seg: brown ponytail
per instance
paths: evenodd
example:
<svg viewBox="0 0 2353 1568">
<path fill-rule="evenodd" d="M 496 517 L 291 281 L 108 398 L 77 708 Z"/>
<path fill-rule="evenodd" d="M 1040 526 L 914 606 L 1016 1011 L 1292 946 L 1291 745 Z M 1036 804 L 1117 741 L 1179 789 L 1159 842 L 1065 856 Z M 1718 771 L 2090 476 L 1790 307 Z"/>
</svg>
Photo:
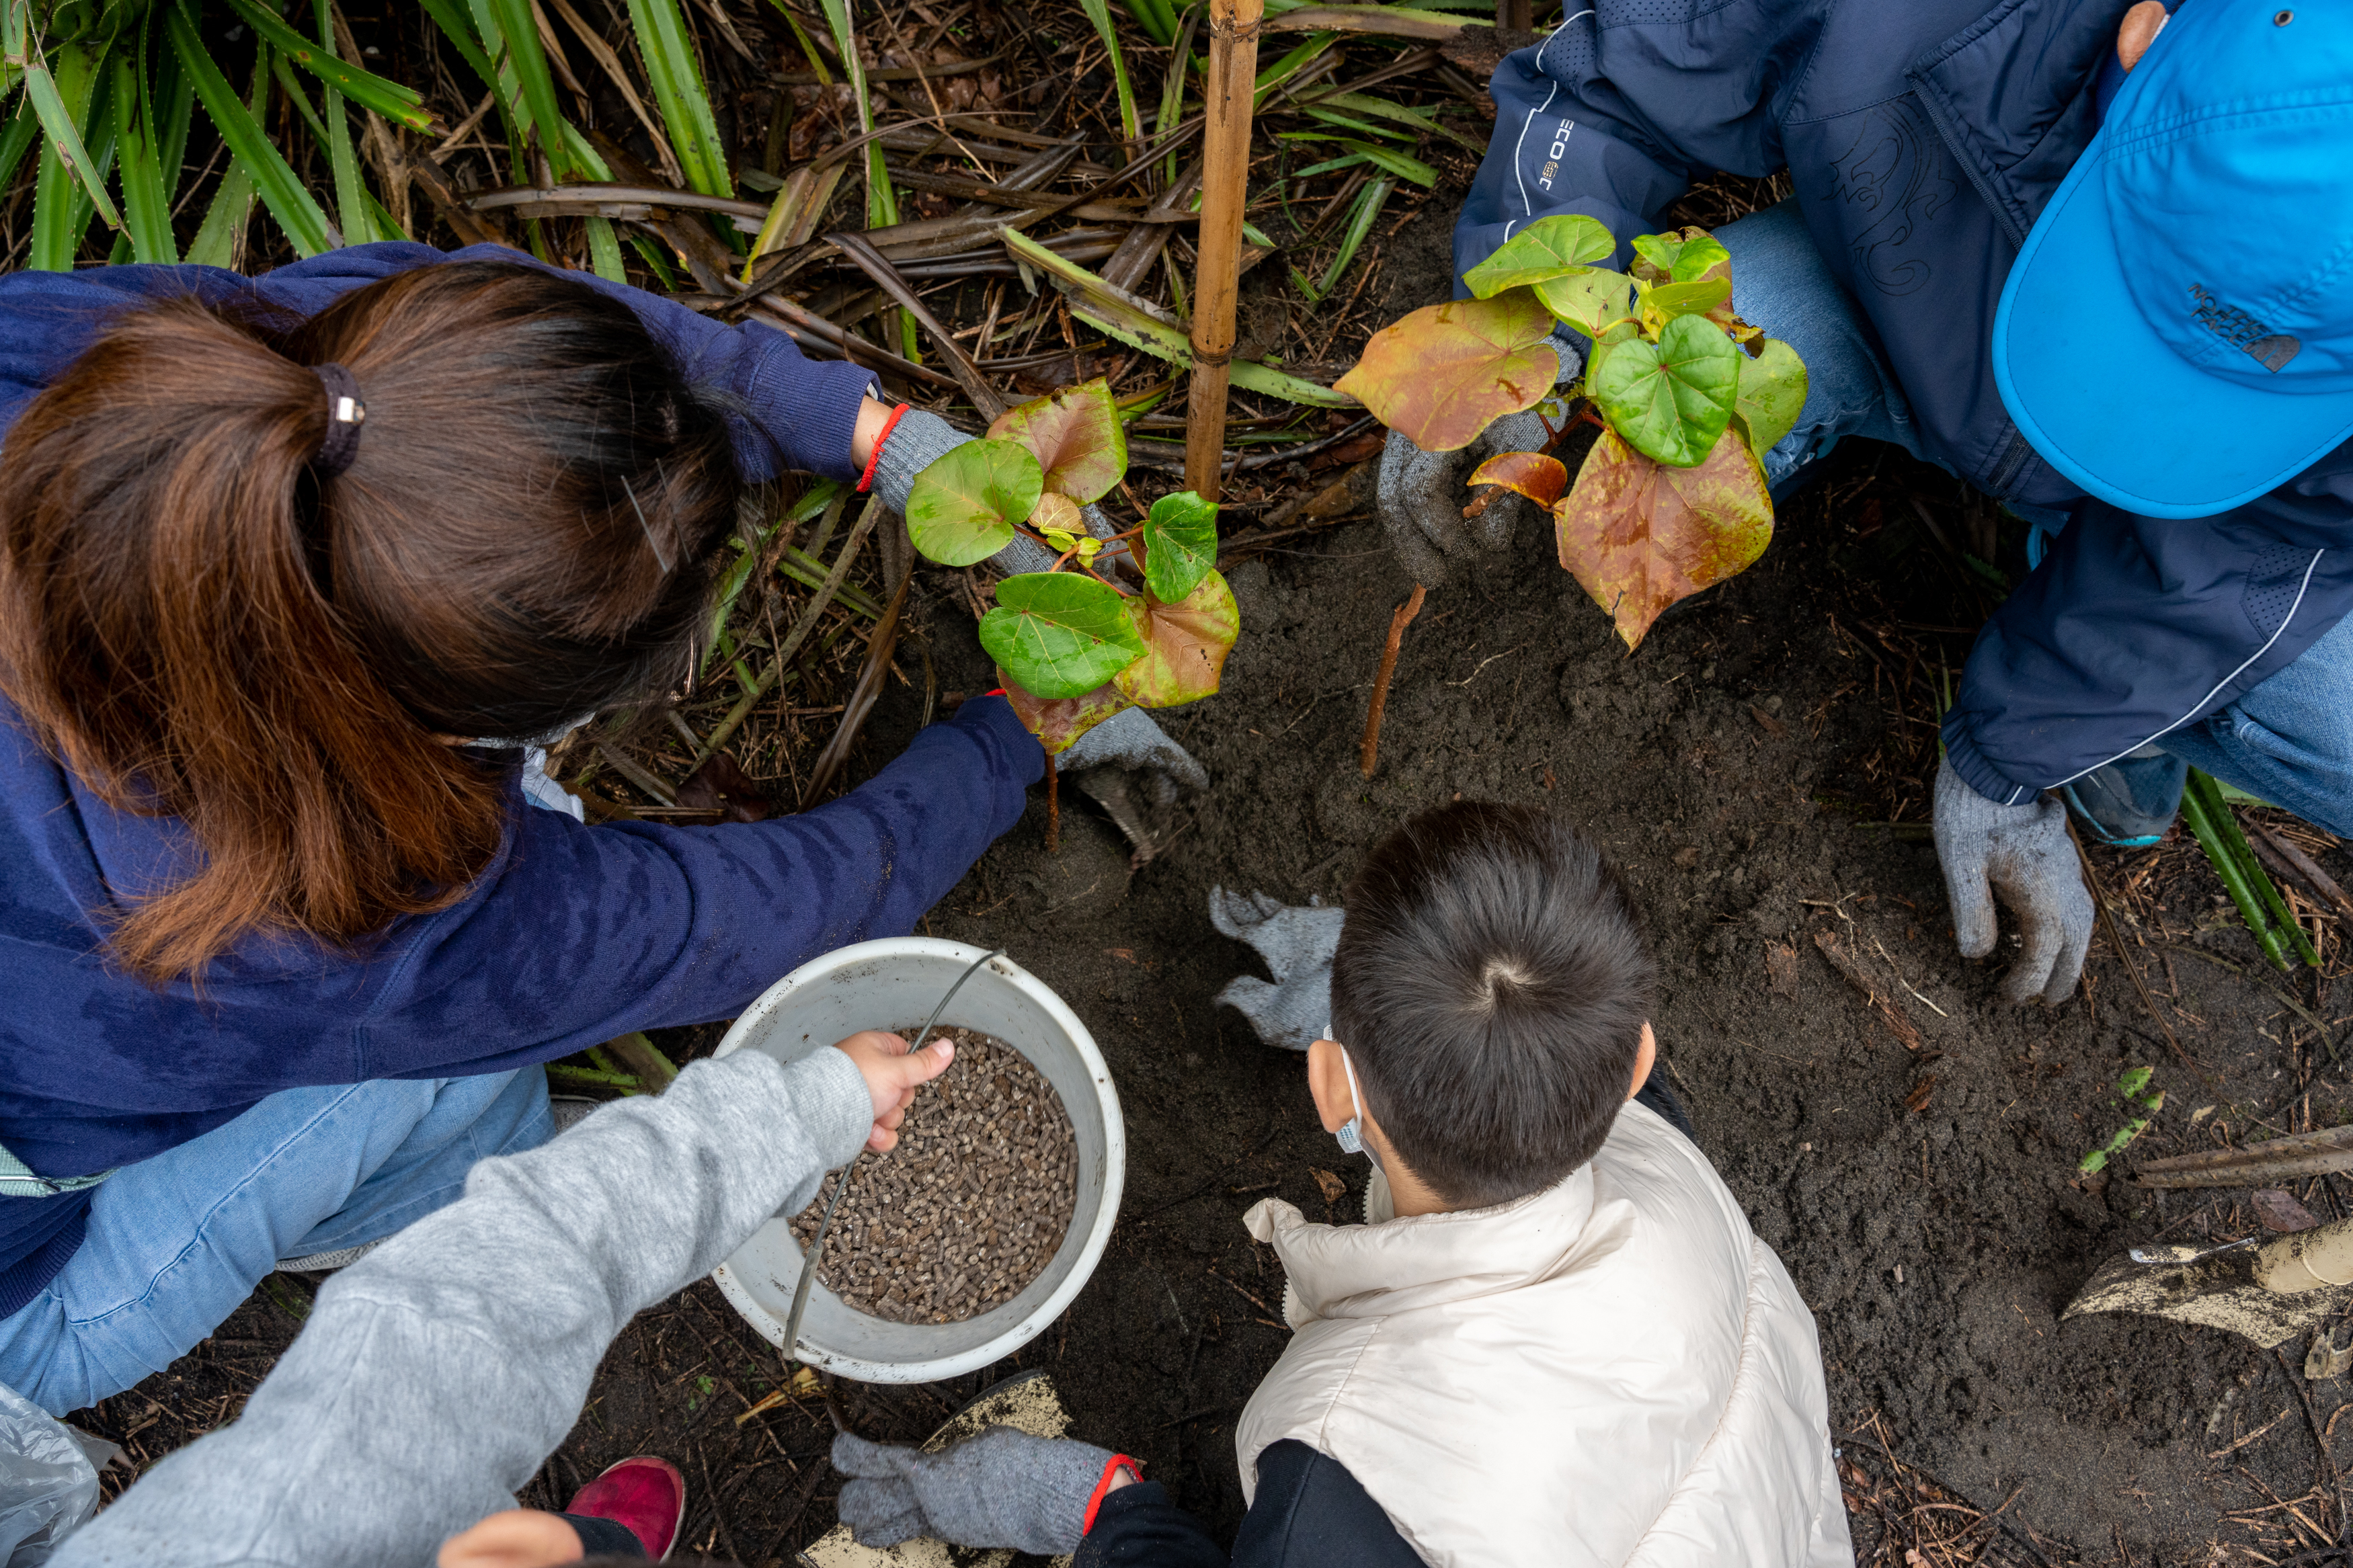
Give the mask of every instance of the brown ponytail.
<svg viewBox="0 0 2353 1568">
<path fill-rule="evenodd" d="M 77 775 L 115 808 L 182 819 L 197 853 L 161 886 L 116 888 L 111 945 L 126 970 L 155 981 L 192 973 L 252 932 L 298 933 L 346 949 L 396 918 L 454 902 L 497 851 L 508 799 L 504 768 L 445 739 L 533 737 L 682 672 L 708 596 L 711 554 L 733 520 L 736 485 L 723 419 L 694 396 L 628 308 L 578 282 L 513 264 L 468 263 L 415 269 L 355 290 L 310 322 L 269 323 L 181 300 L 121 318 L 26 408 L 0 447 L 0 692 Z M 327 434 L 329 399 L 314 364 L 346 366 L 366 406 L 349 469 L 323 479 L 309 466 Z"/>
</svg>

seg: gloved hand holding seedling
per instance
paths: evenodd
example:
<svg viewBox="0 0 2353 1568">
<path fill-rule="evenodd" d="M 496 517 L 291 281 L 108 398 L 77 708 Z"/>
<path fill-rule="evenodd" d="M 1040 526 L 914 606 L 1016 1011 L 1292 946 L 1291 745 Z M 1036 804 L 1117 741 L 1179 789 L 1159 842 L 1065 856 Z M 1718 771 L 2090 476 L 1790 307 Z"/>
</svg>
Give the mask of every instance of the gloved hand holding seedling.
<svg viewBox="0 0 2353 1568">
<path fill-rule="evenodd" d="M 1107 382 L 1097 380 L 1011 409 L 993 423 L 986 438 L 955 446 L 920 472 L 910 488 L 904 510 L 914 546 L 929 559 L 951 566 L 971 565 L 997 555 L 1019 538 L 1050 552 L 1050 565 L 1004 578 L 978 631 L 1017 709 L 1050 753 L 1062 753 L 1095 725 L 1127 709 L 1172 707 L 1214 693 L 1239 628 L 1236 600 L 1216 569 L 1216 507 L 1190 492 L 1161 497 L 1138 525 L 1103 540 L 1088 528 L 1083 510 L 1117 487 L 1127 468 L 1124 428 Z M 1100 570 L 1122 555 L 1134 563 L 1142 592 L 1130 592 Z"/>
<path fill-rule="evenodd" d="M 1592 265 L 1613 256 L 1618 242 L 1600 223 L 1583 215 L 1547 217 L 1526 227 L 1463 277 L 1475 298 L 1420 310 L 1374 336 L 1356 367 L 1335 384 L 1427 453 L 1461 450 L 1501 418 L 1535 408 L 1553 444 L 1581 416 L 1603 426 L 1573 484 L 1563 463 L 1541 451 L 1506 451 L 1487 458 L 1469 479 L 1525 496 L 1554 515 L 1560 563 L 1609 614 L 1630 649 L 1667 605 L 1746 568 L 1769 542 L 1774 514 L 1759 458 L 1794 426 L 1806 398 L 1806 371 L 1793 350 L 1733 313 L 1729 253 L 1703 229 L 1634 237 L 1635 266 L 1626 274 Z M 1561 354 L 1548 341 L 1556 321 L 1591 340 L 1582 376 L 1556 394 Z"/>
</svg>

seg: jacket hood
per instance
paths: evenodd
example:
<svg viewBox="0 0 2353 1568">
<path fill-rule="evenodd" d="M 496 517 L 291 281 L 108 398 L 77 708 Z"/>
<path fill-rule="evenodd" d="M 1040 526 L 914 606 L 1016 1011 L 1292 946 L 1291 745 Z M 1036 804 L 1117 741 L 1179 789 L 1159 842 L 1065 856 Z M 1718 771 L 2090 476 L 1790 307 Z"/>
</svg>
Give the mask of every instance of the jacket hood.
<svg viewBox="0 0 2353 1568">
<path fill-rule="evenodd" d="M 1588 1163 L 1549 1189 L 1491 1207 L 1397 1218 L 1372 1225 L 1335 1226 L 1308 1222 L 1295 1205 L 1279 1199 L 1261 1200 L 1244 1214 L 1243 1223 L 1256 1239 L 1274 1245 L 1293 1287 L 1285 1312 L 1298 1312 L 1293 1322 L 1380 1317 L 1514 1290 L 1566 1275 L 1623 1246 L 1634 1215 L 1630 1206 L 1606 1202 L 1596 1214 L 1594 1173 Z"/>
</svg>

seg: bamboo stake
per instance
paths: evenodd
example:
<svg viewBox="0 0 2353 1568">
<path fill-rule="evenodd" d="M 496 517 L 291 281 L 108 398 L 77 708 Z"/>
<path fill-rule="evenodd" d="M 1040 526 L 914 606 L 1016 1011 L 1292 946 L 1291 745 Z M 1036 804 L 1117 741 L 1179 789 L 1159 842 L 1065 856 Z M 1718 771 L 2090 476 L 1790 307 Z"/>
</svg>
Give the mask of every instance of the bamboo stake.
<svg viewBox="0 0 2353 1568">
<path fill-rule="evenodd" d="M 1382 724 L 1387 699 L 1400 651 L 1403 634 L 1423 605 L 1427 588 L 1417 583 L 1408 600 L 1394 612 L 1373 691 L 1360 752 L 1361 774 L 1369 780 L 1376 769 L 1379 734 Z"/>
<path fill-rule="evenodd" d="M 1236 315 L 1258 40 L 1264 0 L 1210 0 L 1211 42 L 1206 88 L 1201 208 L 1193 305 L 1186 471 L 1187 487 L 1211 502 L 1220 498 L 1230 358 L 1236 339 Z"/>
</svg>

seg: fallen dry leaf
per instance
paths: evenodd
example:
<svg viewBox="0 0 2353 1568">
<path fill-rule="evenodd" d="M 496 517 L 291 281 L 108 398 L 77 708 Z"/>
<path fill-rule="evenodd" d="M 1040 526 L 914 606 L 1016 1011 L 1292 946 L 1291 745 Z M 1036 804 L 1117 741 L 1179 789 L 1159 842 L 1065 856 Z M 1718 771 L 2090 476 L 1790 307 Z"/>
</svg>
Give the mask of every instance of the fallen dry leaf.
<svg viewBox="0 0 2353 1568">
<path fill-rule="evenodd" d="M 1335 1173 L 1321 1169 L 1312 1169 L 1311 1173 L 1328 1205 L 1336 1205 L 1345 1194 L 1347 1190 L 1345 1181 Z"/>
<path fill-rule="evenodd" d="M 772 805 L 761 790 L 723 751 L 707 759 L 679 788 L 675 796 L 679 805 L 723 811 L 726 821 L 740 823 L 759 822 L 768 815 Z"/>
<path fill-rule="evenodd" d="M 2256 1191 L 2251 1194 L 2251 1201 L 2259 1217 L 2266 1227 L 2275 1232 L 2295 1233 L 2311 1229 L 2321 1222 L 2294 1196 L 2284 1189 L 2269 1188 Z"/>
</svg>

